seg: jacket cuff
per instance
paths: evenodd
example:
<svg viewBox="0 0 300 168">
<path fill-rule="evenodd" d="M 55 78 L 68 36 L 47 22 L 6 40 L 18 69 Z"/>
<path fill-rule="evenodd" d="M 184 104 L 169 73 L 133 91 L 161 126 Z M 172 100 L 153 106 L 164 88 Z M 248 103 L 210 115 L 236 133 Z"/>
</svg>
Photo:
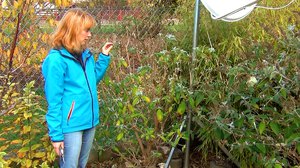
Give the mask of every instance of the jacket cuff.
<svg viewBox="0 0 300 168">
<path fill-rule="evenodd" d="M 107 55 L 101 52 L 100 55 L 109 57 L 110 55 L 109 54 Z"/>
<path fill-rule="evenodd" d="M 64 141 L 64 137 L 63 134 L 59 136 L 50 136 L 50 140 L 53 142 L 60 142 Z"/>
</svg>

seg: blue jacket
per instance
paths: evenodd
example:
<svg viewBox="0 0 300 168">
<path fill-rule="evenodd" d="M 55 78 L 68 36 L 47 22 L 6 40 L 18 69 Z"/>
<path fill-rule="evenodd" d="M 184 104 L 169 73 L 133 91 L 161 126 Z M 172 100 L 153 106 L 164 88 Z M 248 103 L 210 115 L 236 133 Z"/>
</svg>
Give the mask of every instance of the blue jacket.
<svg viewBox="0 0 300 168">
<path fill-rule="evenodd" d="M 95 126 L 99 123 L 99 108 L 97 92 L 97 85 L 103 77 L 110 62 L 110 57 L 101 53 L 96 63 L 93 56 L 89 50 L 85 50 L 82 54 L 82 58 L 84 66 L 82 67 L 79 61 L 78 61 L 65 49 L 63 48 L 59 50 L 52 49 L 47 56 L 42 65 L 42 71 L 45 82 L 44 88 L 48 106 L 48 110 L 46 115 L 46 119 L 49 131 L 49 135 L 52 141 L 63 141 L 64 137 L 63 134 L 91 128 Z"/>
</svg>

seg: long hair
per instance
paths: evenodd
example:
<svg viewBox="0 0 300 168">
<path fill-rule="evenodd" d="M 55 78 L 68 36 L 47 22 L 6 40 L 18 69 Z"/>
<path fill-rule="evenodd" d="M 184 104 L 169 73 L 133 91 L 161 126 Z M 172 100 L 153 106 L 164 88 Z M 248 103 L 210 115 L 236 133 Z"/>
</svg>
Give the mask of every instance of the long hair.
<svg viewBox="0 0 300 168">
<path fill-rule="evenodd" d="M 85 29 L 89 29 L 95 26 L 96 22 L 94 18 L 88 13 L 79 8 L 72 8 L 67 11 L 59 23 L 55 31 L 51 36 L 50 43 L 54 49 L 59 49 L 63 47 L 66 48 L 69 52 L 74 53 L 79 53 L 83 51 L 85 46 L 81 46 L 80 42 L 78 39 L 78 35 Z"/>
</svg>

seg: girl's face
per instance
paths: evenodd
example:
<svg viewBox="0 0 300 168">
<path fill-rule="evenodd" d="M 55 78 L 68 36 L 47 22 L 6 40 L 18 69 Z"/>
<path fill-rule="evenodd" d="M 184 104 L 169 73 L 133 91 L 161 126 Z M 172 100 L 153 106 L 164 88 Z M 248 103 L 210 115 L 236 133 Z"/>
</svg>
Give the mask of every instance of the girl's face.
<svg viewBox="0 0 300 168">
<path fill-rule="evenodd" d="M 91 32 L 89 28 L 87 28 L 83 29 L 79 34 L 79 38 L 78 39 L 80 43 L 84 50 L 86 47 L 88 42 L 91 37 Z"/>
</svg>

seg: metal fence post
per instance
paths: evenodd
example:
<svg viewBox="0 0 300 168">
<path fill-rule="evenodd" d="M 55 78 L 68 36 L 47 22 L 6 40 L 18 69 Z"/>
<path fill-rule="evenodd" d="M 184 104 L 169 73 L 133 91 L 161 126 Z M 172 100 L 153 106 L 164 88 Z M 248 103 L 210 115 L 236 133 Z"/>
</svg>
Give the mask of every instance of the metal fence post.
<svg viewBox="0 0 300 168">
<path fill-rule="evenodd" d="M 196 0 L 195 4 L 194 21 L 193 41 L 192 55 L 190 73 L 190 89 L 193 90 L 193 84 L 194 66 L 194 62 L 196 55 L 196 50 L 198 43 L 198 33 L 200 9 L 200 0 Z M 190 140 L 191 122 L 192 117 L 191 110 L 191 109 L 188 105 L 187 118 L 188 120 L 187 125 L 188 139 L 186 142 L 186 147 L 184 163 L 184 168 L 189 168 L 189 164 L 190 148 Z"/>
</svg>

